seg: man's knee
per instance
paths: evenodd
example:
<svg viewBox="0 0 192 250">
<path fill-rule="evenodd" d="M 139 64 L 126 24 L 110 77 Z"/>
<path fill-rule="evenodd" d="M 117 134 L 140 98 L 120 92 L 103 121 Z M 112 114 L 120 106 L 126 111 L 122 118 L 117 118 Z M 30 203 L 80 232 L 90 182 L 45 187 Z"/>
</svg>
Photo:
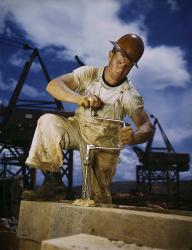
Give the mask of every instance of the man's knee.
<svg viewBox="0 0 192 250">
<path fill-rule="evenodd" d="M 106 173 L 111 172 L 111 171 L 114 172 L 114 168 L 115 170 L 119 160 L 119 153 L 116 152 L 112 154 L 104 152 L 100 151 L 102 152 L 98 152 L 95 156 L 94 163 L 95 161 L 95 167 Z"/>
<path fill-rule="evenodd" d="M 50 125 L 50 122 L 56 120 L 56 115 L 48 113 L 43 115 L 38 119 L 38 123 L 41 124 L 48 124 L 49 123 Z"/>
</svg>

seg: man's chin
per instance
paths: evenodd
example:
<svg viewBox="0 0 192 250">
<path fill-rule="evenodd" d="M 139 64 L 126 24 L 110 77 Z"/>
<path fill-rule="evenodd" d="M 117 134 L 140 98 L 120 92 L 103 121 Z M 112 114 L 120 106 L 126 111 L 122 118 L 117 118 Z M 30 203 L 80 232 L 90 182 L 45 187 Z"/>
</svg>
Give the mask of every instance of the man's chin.
<svg viewBox="0 0 192 250">
<path fill-rule="evenodd" d="M 119 82 L 123 79 L 125 78 L 123 77 L 122 79 L 122 76 L 117 76 L 113 78 L 115 82 L 116 80 L 117 84 Z"/>
</svg>

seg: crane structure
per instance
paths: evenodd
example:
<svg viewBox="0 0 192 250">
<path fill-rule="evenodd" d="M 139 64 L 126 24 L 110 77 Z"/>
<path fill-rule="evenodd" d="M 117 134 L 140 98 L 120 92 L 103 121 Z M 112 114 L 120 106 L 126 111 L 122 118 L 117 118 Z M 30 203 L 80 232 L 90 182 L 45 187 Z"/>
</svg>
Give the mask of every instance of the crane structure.
<svg viewBox="0 0 192 250">
<path fill-rule="evenodd" d="M 9 176 L 16 176 L 21 175 L 23 178 L 23 183 L 24 187 L 31 188 L 35 188 L 36 171 L 25 165 L 25 160 L 28 154 L 35 128 L 39 117 L 47 112 L 57 114 L 66 117 L 72 116 L 75 113 L 65 111 L 62 103 L 55 99 L 51 101 L 33 100 L 19 99 L 20 94 L 33 62 L 37 59 L 47 82 L 51 80 L 46 67 L 37 48 L 32 48 L 28 45 L 24 44 L 22 49 L 30 50 L 32 51 L 23 68 L 13 93 L 7 106 L 0 105 L 0 178 L 5 178 Z M 63 156 L 64 160 L 61 169 L 62 177 L 66 177 L 68 182 L 67 187 L 72 190 L 73 178 L 73 150 L 63 150 Z"/>
<path fill-rule="evenodd" d="M 33 62 L 37 58 L 47 82 L 51 80 L 46 67 L 37 48 L 32 48 L 28 45 L 24 44 L 22 49 L 31 50 L 32 52 L 28 60 L 25 64 L 21 73 L 19 79 L 8 104 L 7 107 L 0 105 L 0 178 L 8 176 L 13 176 L 22 175 L 24 186 L 33 188 L 35 184 L 35 170 L 28 168 L 25 164 L 25 160 L 27 156 L 38 118 L 47 112 L 61 115 L 65 117 L 73 116 L 74 112 L 66 112 L 61 102 L 55 99 L 51 101 L 34 100 L 18 99 Z M 151 115 L 151 118 L 154 119 L 153 126 L 155 132 L 152 138 L 146 145 L 145 151 L 139 146 L 134 146 L 133 149 L 137 155 L 140 163 L 136 166 L 136 172 L 137 188 L 143 192 L 153 192 L 154 185 L 158 182 L 165 182 L 167 187 L 167 193 L 170 194 L 170 185 L 172 181 L 177 184 L 177 193 L 179 193 L 179 174 L 180 172 L 189 170 L 189 154 L 183 153 L 176 153 L 173 147 L 160 124 L 157 118 Z M 72 187 L 73 181 L 73 150 L 63 150 L 64 161 L 61 170 L 62 176 L 67 178 L 69 191 Z M 152 146 L 157 127 L 159 129 L 166 147 L 154 147 Z M 76 54 L 75 58 L 80 66 L 85 65 Z"/>
<path fill-rule="evenodd" d="M 139 159 L 139 163 L 136 167 L 136 171 L 137 189 L 143 192 L 151 193 L 155 193 L 155 187 L 157 183 L 161 183 L 165 184 L 166 188 L 164 192 L 167 196 L 174 194 L 179 195 L 180 191 L 180 181 L 179 172 L 189 171 L 189 165 L 190 159 L 189 154 L 185 153 L 179 153 L 175 151 L 172 145 L 163 129 L 158 120 L 155 116 L 151 115 L 151 118 L 154 120 L 153 125 L 154 133 L 152 138 L 147 142 L 146 147 L 144 152 L 139 146 L 134 147 L 134 151 L 135 151 Z M 153 147 L 155 134 L 157 130 L 158 128 L 163 140 L 164 146 Z M 176 184 L 174 189 L 172 184 Z"/>
</svg>

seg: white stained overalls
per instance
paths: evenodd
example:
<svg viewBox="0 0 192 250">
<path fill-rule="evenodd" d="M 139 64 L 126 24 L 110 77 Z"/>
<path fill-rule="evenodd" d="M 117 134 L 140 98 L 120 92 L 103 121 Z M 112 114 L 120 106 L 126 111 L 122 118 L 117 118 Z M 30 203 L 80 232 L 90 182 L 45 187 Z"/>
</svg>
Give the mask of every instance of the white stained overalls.
<svg viewBox="0 0 192 250">
<path fill-rule="evenodd" d="M 87 144 L 91 144 L 99 146 L 110 147 L 116 147 L 118 143 L 119 124 L 108 121 L 97 120 L 90 116 L 90 110 L 83 107 L 79 107 L 76 112 L 75 116 L 67 119 L 61 116 L 52 114 L 45 114 L 39 118 L 27 160 L 26 164 L 32 167 L 38 168 L 44 171 L 49 171 L 58 172 L 63 163 L 63 158 L 62 149 L 79 149 L 81 158 L 82 165 L 83 181 L 85 176 L 85 166 L 86 148 Z M 102 78 L 104 68 L 88 66 L 84 66 L 77 69 L 73 72 L 74 78 L 79 87 L 76 91 L 82 95 L 96 95 L 100 97 L 104 104 L 103 108 L 95 113 L 95 116 L 116 119 L 122 119 L 127 113 L 129 116 L 137 109 L 143 106 L 143 102 L 141 97 L 135 89 L 131 82 L 125 80 L 121 85 L 114 87 L 110 87 L 105 84 Z M 106 203 L 111 203 L 111 195 L 109 190 L 109 186 L 115 173 L 119 158 L 119 151 L 114 151 L 96 150 L 91 153 L 90 164 L 88 172 L 88 182 L 90 194 L 90 198 L 96 201 Z"/>
</svg>

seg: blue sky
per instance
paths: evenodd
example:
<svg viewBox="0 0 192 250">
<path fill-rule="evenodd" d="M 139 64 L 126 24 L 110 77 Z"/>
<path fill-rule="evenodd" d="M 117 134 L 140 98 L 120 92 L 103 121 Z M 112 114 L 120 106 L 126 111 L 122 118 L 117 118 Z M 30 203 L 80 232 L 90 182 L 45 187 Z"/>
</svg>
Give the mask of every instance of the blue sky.
<svg viewBox="0 0 192 250">
<path fill-rule="evenodd" d="M 192 74 L 192 44 L 192 19 L 191 14 L 192 4 L 191 0 L 124 0 L 120 1 L 110 0 L 70 0 L 32 0 L 0 0 L 1 15 L 0 20 L 0 37 L 16 40 L 18 45 L 23 42 L 27 42 L 34 47 L 38 48 L 52 78 L 70 71 L 79 66 L 73 56 L 78 55 L 86 64 L 95 65 L 106 65 L 108 52 L 111 48 L 110 40 L 116 40 L 122 35 L 133 32 L 142 36 L 145 42 L 145 52 L 139 63 L 139 70 L 135 69 L 128 75 L 144 98 L 146 111 L 155 115 L 159 120 L 176 151 L 192 153 Z M 30 53 L 29 51 L 24 51 L 14 46 L 9 46 L 1 40 L 0 47 L 0 99 L 3 104 L 7 105 L 22 68 Z M 45 91 L 46 82 L 40 70 L 39 64 L 35 62 L 28 77 L 22 92 L 22 97 L 41 100 L 51 99 Z M 124 150 L 121 155 L 121 162 L 118 168 L 116 179 L 122 180 L 134 179 L 136 159 L 135 155 L 129 150 Z M 78 163 L 79 155 L 75 151 L 75 179 L 79 175 L 80 167 Z M 192 178 L 192 170 L 181 175 L 184 178 Z M 64 104 L 67 110 L 74 110 L 74 105 Z M 157 133 L 156 143 L 160 143 L 161 139 Z"/>
</svg>

